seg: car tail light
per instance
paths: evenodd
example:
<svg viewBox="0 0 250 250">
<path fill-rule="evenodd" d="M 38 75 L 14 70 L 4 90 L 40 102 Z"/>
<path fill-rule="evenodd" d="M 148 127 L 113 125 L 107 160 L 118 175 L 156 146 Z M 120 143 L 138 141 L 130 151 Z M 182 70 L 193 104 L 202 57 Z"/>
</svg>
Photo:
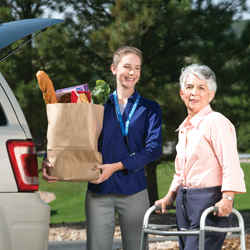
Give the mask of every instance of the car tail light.
<svg viewBox="0 0 250 250">
<path fill-rule="evenodd" d="M 31 141 L 12 140 L 14 141 L 8 141 L 7 144 L 7 148 L 15 177 L 18 186 L 18 190 L 21 191 L 37 191 L 38 189 L 39 180 L 38 175 L 38 165 L 37 160 L 36 149 L 34 143 Z"/>
</svg>

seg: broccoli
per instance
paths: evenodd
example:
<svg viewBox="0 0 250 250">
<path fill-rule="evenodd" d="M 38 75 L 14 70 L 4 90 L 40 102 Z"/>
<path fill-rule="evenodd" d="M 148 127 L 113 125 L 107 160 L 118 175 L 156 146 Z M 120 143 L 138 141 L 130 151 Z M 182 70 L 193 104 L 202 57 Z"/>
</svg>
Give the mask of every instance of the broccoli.
<svg viewBox="0 0 250 250">
<path fill-rule="evenodd" d="M 104 105 L 107 101 L 109 97 L 110 91 L 109 85 L 104 81 L 102 80 L 97 80 L 96 83 L 96 87 L 93 89 L 92 94 L 92 100 L 94 104 Z"/>
</svg>

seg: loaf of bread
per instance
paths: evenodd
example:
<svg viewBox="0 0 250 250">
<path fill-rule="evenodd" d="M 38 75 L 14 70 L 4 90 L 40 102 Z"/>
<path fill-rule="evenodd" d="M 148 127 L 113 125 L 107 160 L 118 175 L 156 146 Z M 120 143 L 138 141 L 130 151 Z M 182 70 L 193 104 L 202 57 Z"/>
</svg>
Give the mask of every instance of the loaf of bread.
<svg viewBox="0 0 250 250">
<path fill-rule="evenodd" d="M 58 103 L 57 99 L 54 88 L 53 84 L 51 80 L 48 76 L 44 71 L 39 70 L 36 75 L 38 82 L 39 82 L 39 86 L 43 94 L 43 97 L 46 104 Z"/>
</svg>

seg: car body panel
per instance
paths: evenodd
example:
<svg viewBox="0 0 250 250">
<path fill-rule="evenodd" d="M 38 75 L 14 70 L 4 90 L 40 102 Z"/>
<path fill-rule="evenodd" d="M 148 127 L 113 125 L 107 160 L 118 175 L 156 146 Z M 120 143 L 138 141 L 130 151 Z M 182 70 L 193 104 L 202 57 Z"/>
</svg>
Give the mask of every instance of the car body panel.
<svg viewBox="0 0 250 250">
<path fill-rule="evenodd" d="M 31 139 L 32 137 L 31 133 L 28 126 L 27 122 L 24 115 L 16 98 L 5 79 L 4 78 L 0 72 L 0 85 L 5 93 L 7 98 L 8 98 L 9 102 L 9 104 L 7 100 L 5 103 L 6 105 L 3 110 L 8 110 L 7 114 L 6 114 L 8 121 L 8 125 L 11 126 L 19 125 L 19 128 L 21 125 L 21 127 L 27 138 L 27 139 Z M 7 105 L 13 106 L 11 107 L 13 108 L 10 107 L 7 109 Z M 15 138 L 18 139 L 20 138 Z"/>
<path fill-rule="evenodd" d="M 0 38 L 1 36 L 0 43 L 0 49 L 1 49 L 20 39 L 40 30 L 42 30 L 50 26 L 63 22 L 64 20 L 59 19 L 41 18 L 37 18 L 35 19 L 28 19 L 17 21 L 0 24 Z"/>
<path fill-rule="evenodd" d="M 0 127 L 0 139 L 1 137 L 0 144 L 0 192 L 16 192 L 18 191 L 16 182 L 11 165 L 6 146 L 6 142 L 11 139 L 20 139 L 24 140 L 28 138 L 27 137 L 18 120 L 16 113 L 15 113 L 11 104 L 3 88 L 1 78 L 1 72 L 0 75 L 0 104 L 5 114 L 7 121 L 6 125 Z"/>
<path fill-rule="evenodd" d="M 9 158 L 6 146 L 6 142 L 9 140 L 20 140 L 33 139 L 29 129 L 27 122 L 21 109 L 12 91 L 7 83 L 0 72 L 0 104 L 5 114 L 7 121 L 6 126 L 0 126 L 0 139 L 1 137 L 0 147 L 0 192 L 18 192 L 18 189 Z"/>
<path fill-rule="evenodd" d="M 49 230 L 50 212 L 50 207 L 45 202 L 41 200 L 38 193 L 0 193 L 0 221 L 1 219 L 0 228 L 0 250 L 25 250 L 29 249 L 36 250 L 47 250 Z"/>
<path fill-rule="evenodd" d="M 14 173 L 11 164 L 6 144 L 10 140 L 20 140 L 29 141 L 33 139 L 25 117 L 17 100 L 7 82 L 0 72 L 0 162 L 0 246 L 0 250 L 47 250 L 48 246 L 49 225 L 50 217 L 50 206 L 42 201 L 38 193 L 32 192 L 19 192 Z M 0 24 L 0 49 L 26 36 L 50 26 L 65 21 L 60 19 L 29 19 L 20 21 Z"/>
</svg>

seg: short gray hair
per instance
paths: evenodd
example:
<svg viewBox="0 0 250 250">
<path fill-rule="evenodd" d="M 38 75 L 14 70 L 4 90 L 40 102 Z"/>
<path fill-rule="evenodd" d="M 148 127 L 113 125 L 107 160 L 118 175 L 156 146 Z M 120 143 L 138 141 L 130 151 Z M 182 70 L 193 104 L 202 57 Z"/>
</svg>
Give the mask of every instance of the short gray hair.
<svg viewBox="0 0 250 250">
<path fill-rule="evenodd" d="M 205 80 L 207 83 L 210 91 L 215 91 L 216 93 L 217 88 L 216 77 L 214 73 L 208 66 L 204 65 L 194 64 L 192 64 L 182 69 L 182 71 L 181 75 L 179 79 L 180 83 L 180 88 L 183 89 L 184 89 L 186 81 L 187 78 L 190 73 L 194 74 L 200 78 L 201 80 Z"/>
</svg>

